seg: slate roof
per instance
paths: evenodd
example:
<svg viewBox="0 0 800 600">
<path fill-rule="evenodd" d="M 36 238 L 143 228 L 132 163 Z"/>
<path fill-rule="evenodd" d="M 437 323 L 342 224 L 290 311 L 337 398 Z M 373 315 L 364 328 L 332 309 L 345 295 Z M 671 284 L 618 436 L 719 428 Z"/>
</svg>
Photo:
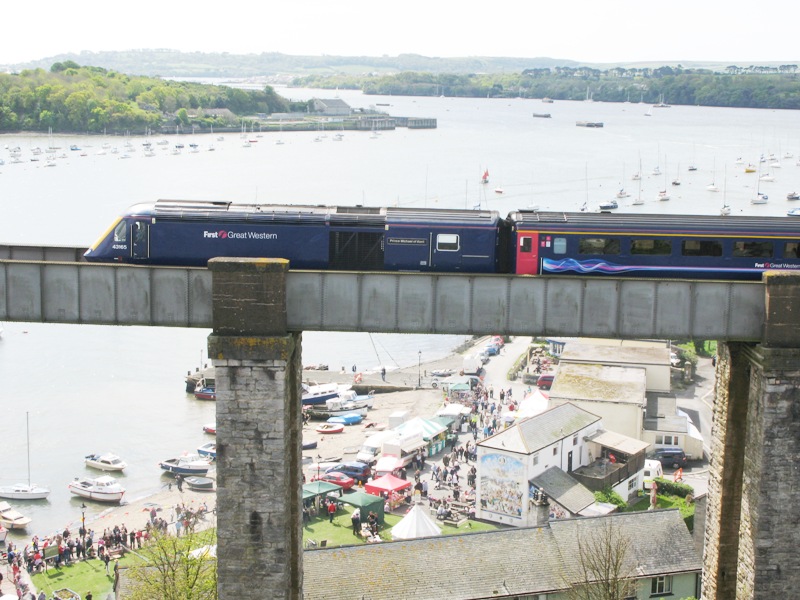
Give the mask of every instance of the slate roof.
<svg viewBox="0 0 800 600">
<path fill-rule="evenodd" d="M 543 490 L 549 497 L 572 513 L 577 514 L 595 502 L 594 494 L 587 488 L 567 473 L 556 467 L 551 467 L 530 481 Z"/>
<path fill-rule="evenodd" d="M 592 424 L 601 421 L 600 417 L 580 408 L 568 402 L 521 421 L 510 427 L 478 443 L 479 447 L 510 451 L 525 454 L 532 454 L 564 438 L 571 436 Z"/>
<path fill-rule="evenodd" d="M 614 531 L 625 535 L 630 541 L 629 559 L 638 576 L 647 577 L 670 574 L 699 573 L 703 565 L 677 508 L 553 521 L 541 527 L 523 528 L 365 545 L 309 550 L 304 553 L 304 600 L 326 600 L 332 596 L 365 600 L 395 600 L 409 598 L 420 600 L 474 600 L 484 598 L 510 598 L 541 593 L 550 593 L 563 588 L 568 565 L 572 565 L 578 553 L 578 540 L 610 524 Z"/>
</svg>

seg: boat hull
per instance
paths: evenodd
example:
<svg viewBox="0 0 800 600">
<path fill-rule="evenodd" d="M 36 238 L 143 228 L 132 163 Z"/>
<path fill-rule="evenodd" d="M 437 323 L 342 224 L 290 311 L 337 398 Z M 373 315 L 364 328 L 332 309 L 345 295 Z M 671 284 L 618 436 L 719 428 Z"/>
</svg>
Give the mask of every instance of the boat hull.
<svg viewBox="0 0 800 600">
<path fill-rule="evenodd" d="M 13 486 L 2 488 L 0 488 L 0 498 L 20 500 L 34 500 L 45 499 L 50 495 L 50 490 L 33 486 Z"/>
<path fill-rule="evenodd" d="M 214 486 L 214 480 L 209 478 L 205 477 L 188 476 L 184 480 L 184 481 L 190 489 L 197 490 L 213 490 Z"/>
<path fill-rule="evenodd" d="M 120 492 L 100 492 L 89 490 L 83 488 L 70 486 L 70 492 L 74 494 L 94 501 L 103 502 L 120 502 L 124 495 L 124 491 Z"/>
</svg>

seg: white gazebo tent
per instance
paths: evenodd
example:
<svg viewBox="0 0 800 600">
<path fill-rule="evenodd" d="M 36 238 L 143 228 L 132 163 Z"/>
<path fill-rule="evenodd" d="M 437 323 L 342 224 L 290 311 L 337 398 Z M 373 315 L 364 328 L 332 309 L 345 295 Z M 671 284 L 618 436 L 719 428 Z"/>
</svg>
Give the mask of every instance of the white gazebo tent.
<svg viewBox="0 0 800 600">
<path fill-rule="evenodd" d="M 427 513 L 423 508 L 421 503 L 416 503 L 401 521 L 391 529 L 391 535 L 393 540 L 413 539 L 416 538 L 438 536 L 442 533 L 439 526 Z"/>
</svg>

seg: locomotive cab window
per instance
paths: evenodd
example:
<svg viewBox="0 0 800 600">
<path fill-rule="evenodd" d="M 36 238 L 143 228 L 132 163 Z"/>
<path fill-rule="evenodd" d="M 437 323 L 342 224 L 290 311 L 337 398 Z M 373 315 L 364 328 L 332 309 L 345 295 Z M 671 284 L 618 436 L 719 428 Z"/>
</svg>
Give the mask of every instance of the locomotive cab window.
<svg viewBox="0 0 800 600">
<path fill-rule="evenodd" d="M 459 251 L 459 235 L 455 234 L 438 234 L 437 237 L 437 246 L 436 244 L 437 251 Z"/>
<path fill-rule="evenodd" d="M 633 239 L 631 242 L 631 254 L 636 255 L 671 255 L 672 251 L 671 241 L 654 238 L 643 238 L 641 239 Z"/>
<path fill-rule="evenodd" d="M 116 226 L 114 230 L 114 242 L 127 242 L 127 223 L 124 221 L 120 221 Z"/>
<path fill-rule="evenodd" d="M 612 238 L 580 238 L 579 243 L 579 254 L 586 255 L 618 255 L 620 252 L 620 243 L 618 239 Z"/>
<path fill-rule="evenodd" d="M 722 243 L 715 240 L 705 240 L 690 239 L 682 241 L 682 256 L 706 256 L 715 257 L 722 256 Z"/>
<path fill-rule="evenodd" d="M 800 243 L 796 242 L 789 242 L 784 245 L 784 251 L 783 258 L 800 258 Z"/>
<path fill-rule="evenodd" d="M 769 258 L 773 256 L 773 242 L 755 241 L 735 241 L 733 244 L 733 257 L 752 257 Z"/>
<path fill-rule="evenodd" d="M 525 253 L 530 253 L 532 250 L 532 237 L 522 237 L 520 240 L 520 252 Z"/>
</svg>

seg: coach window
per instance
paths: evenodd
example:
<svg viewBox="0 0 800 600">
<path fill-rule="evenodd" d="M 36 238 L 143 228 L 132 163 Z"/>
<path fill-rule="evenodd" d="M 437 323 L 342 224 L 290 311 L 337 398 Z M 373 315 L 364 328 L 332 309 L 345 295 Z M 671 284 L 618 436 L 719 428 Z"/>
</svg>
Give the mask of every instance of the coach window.
<svg viewBox="0 0 800 600">
<path fill-rule="evenodd" d="M 114 242 L 126 242 L 127 236 L 127 223 L 124 221 L 120 221 L 116 226 L 114 230 Z"/>
<path fill-rule="evenodd" d="M 552 243 L 553 254 L 562 255 L 567 253 L 567 239 L 563 237 L 554 237 Z"/>
<path fill-rule="evenodd" d="M 631 242 L 631 254 L 636 255 L 671 255 L 672 251 L 671 241 L 667 240 L 652 238 L 643 238 L 639 239 L 633 239 Z"/>
<path fill-rule="evenodd" d="M 690 239 L 682 241 L 682 256 L 706 256 L 715 257 L 722 256 L 722 243 L 715 240 L 705 240 Z"/>
<path fill-rule="evenodd" d="M 579 254 L 586 255 L 618 255 L 620 252 L 620 244 L 618 239 L 612 238 L 581 238 L 579 241 Z"/>
<path fill-rule="evenodd" d="M 757 241 L 735 241 L 733 244 L 733 257 L 748 257 L 771 258 L 773 255 L 773 242 Z"/>
<path fill-rule="evenodd" d="M 437 251 L 459 251 L 459 236 L 456 234 L 437 234 Z"/>
<path fill-rule="evenodd" d="M 783 258 L 800 258 L 800 243 L 796 242 L 789 242 L 785 244 Z"/>
<path fill-rule="evenodd" d="M 530 253 L 532 250 L 532 237 L 522 237 L 520 241 L 520 252 L 525 253 Z"/>
</svg>

